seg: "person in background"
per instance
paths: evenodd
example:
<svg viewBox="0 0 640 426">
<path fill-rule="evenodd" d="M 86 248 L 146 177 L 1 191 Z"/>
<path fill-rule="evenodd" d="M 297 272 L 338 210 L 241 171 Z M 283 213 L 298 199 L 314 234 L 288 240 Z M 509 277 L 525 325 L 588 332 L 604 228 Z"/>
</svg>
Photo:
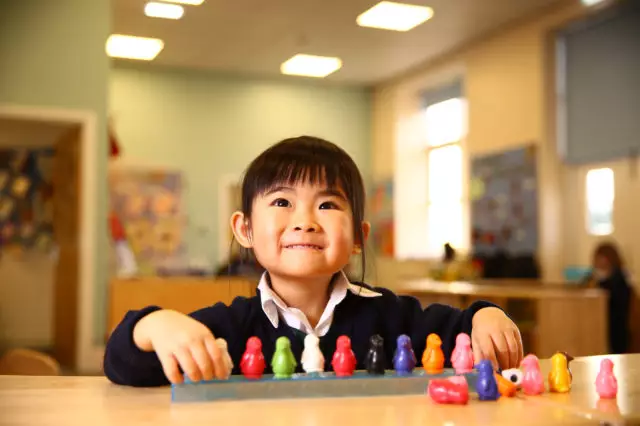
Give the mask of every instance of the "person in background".
<svg viewBox="0 0 640 426">
<path fill-rule="evenodd" d="M 633 291 L 629 283 L 622 258 L 615 244 L 608 242 L 598 244 L 593 254 L 592 265 L 593 269 L 588 279 L 591 283 L 607 291 L 609 295 L 608 317 L 609 321 L 609 352 L 616 354 L 628 353 L 630 346 L 630 310 Z"/>
</svg>

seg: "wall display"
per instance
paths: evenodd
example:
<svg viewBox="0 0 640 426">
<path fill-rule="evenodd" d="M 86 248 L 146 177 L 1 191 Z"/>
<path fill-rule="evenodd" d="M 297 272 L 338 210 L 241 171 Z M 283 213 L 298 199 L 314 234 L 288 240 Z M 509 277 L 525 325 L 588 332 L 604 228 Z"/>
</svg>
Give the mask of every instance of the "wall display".
<svg viewBox="0 0 640 426">
<path fill-rule="evenodd" d="M 151 275 L 180 273 L 186 268 L 185 217 L 182 205 L 182 195 L 183 185 L 181 173 L 158 170 L 148 170 L 141 168 L 121 168 L 111 171 L 110 180 L 110 192 L 112 231 L 112 236 L 117 247 L 121 248 L 124 239 L 131 250 L 133 259 L 127 259 L 124 268 L 129 271 L 136 270 L 139 275 Z M 114 222 L 120 231 L 115 233 Z M 135 259 L 135 267 L 131 264 Z"/>
<path fill-rule="evenodd" d="M 534 145 L 520 148 L 472 159 L 470 192 L 471 200 L 472 249 L 474 256 L 492 256 L 499 252 L 511 256 L 534 256 L 538 246 L 538 198 L 536 174 L 536 153 Z"/>
<path fill-rule="evenodd" d="M 52 167 L 55 152 L 53 148 L 36 148 L 32 149 L 14 148 L 1 148 L 0 153 L 0 249 L 21 252 L 32 250 L 50 250 L 53 242 L 53 206 Z"/>
</svg>

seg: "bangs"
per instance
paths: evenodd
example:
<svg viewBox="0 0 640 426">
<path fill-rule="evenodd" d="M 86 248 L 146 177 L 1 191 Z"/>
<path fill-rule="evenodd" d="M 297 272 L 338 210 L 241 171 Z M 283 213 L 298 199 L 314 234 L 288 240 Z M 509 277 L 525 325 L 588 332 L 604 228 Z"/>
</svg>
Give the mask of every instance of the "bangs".
<svg viewBox="0 0 640 426">
<path fill-rule="evenodd" d="M 307 136 L 287 139 L 269 148 L 256 158 L 249 166 L 244 177 L 242 187 L 242 211 L 250 217 L 253 201 L 256 197 L 280 186 L 294 186 L 300 184 L 324 185 L 330 190 L 342 191 L 350 203 L 355 215 L 354 222 L 358 223 L 363 219 L 365 197 L 363 180 L 355 163 L 345 151 L 336 145 L 321 139 Z"/>
<path fill-rule="evenodd" d="M 336 190 L 344 189 L 341 184 L 346 181 L 346 176 L 341 176 L 339 168 L 332 164 L 321 161 L 315 158 L 298 158 L 288 162 L 284 162 L 265 164 L 264 170 L 258 170 L 257 177 L 253 185 L 252 192 L 256 195 L 261 195 L 274 189 L 281 186 L 294 186 L 302 184 L 325 186 L 329 189 Z"/>
</svg>

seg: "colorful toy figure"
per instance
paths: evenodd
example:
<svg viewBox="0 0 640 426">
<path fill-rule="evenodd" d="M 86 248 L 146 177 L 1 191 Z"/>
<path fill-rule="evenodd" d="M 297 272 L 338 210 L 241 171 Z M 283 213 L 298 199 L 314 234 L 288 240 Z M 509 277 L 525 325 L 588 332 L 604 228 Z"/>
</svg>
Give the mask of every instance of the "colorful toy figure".
<svg viewBox="0 0 640 426">
<path fill-rule="evenodd" d="M 374 375 L 382 375 L 385 373 L 386 363 L 386 358 L 384 350 L 384 342 L 383 338 L 379 335 L 373 335 L 370 340 L 370 346 L 365 363 L 366 367 L 368 373 Z"/>
<path fill-rule="evenodd" d="M 456 344 L 451 357 L 452 366 L 455 370 L 456 374 L 462 374 L 471 372 L 473 368 L 474 362 L 470 336 L 464 333 L 459 333 L 456 338 Z"/>
<path fill-rule="evenodd" d="M 441 404 L 458 404 L 462 405 L 467 404 L 469 398 L 468 385 L 466 379 L 462 376 L 454 376 L 447 379 L 433 379 L 429 381 L 427 392 L 434 402 Z"/>
<path fill-rule="evenodd" d="M 308 334 L 304 340 L 304 348 L 301 357 L 301 361 L 304 371 L 309 374 L 324 372 L 325 359 L 319 347 L 319 338 L 312 334 Z"/>
<path fill-rule="evenodd" d="M 616 398 L 618 387 L 617 380 L 613 371 L 614 364 L 610 359 L 606 358 L 600 362 L 600 369 L 596 378 L 595 384 L 597 392 L 602 399 L 611 399 Z"/>
<path fill-rule="evenodd" d="M 521 366 L 524 371 L 524 373 L 521 386 L 525 394 L 530 395 L 538 395 L 544 393 L 544 382 L 540 367 L 538 358 L 534 354 L 529 354 L 522 360 Z"/>
<path fill-rule="evenodd" d="M 489 360 L 481 360 L 476 367 L 478 371 L 478 376 L 476 384 L 476 388 L 480 401 L 490 401 L 497 400 L 500 396 L 497 383 L 492 364 Z"/>
<path fill-rule="evenodd" d="M 498 387 L 498 390 L 501 396 L 510 397 L 515 396 L 517 392 L 517 388 L 516 384 L 505 378 L 501 374 L 495 373 L 496 382 Z"/>
<path fill-rule="evenodd" d="M 241 372 L 246 378 L 256 380 L 261 378 L 264 372 L 266 365 L 265 359 L 262 350 L 262 343 L 258 337 L 253 336 L 247 340 L 246 349 L 241 359 L 240 366 Z"/>
<path fill-rule="evenodd" d="M 398 374 L 410 374 L 416 366 L 417 362 L 412 346 L 410 337 L 406 335 L 402 335 L 397 338 L 397 348 L 393 360 L 394 368 Z"/>
<path fill-rule="evenodd" d="M 441 348 L 442 342 L 440 338 L 437 334 L 432 333 L 427 337 L 426 344 L 426 348 L 423 353 L 422 360 L 423 367 L 426 372 L 430 374 L 441 374 L 444 369 L 444 362 L 445 360 L 443 352 Z"/>
<path fill-rule="evenodd" d="M 551 358 L 551 370 L 548 375 L 549 390 L 552 392 L 565 393 L 570 391 L 572 378 L 568 365 L 569 361 L 568 357 L 563 353 L 557 352 Z"/>
<path fill-rule="evenodd" d="M 291 350 L 290 341 L 287 337 L 283 336 L 276 339 L 276 348 L 272 359 L 271 364 L 275 379 L 286 379 L 291 377 L 294 372 L 297 365 L 297 362 Z"/>
<path fill-rule="evenodd" d="M 332 359 L 332 366 L 336 376 L 341 377 L 350 376 L 354 373 L 356 365 L 356 358 L 351 347 L 351 341 L 349 337 L 342 335 L 337 340 L 337 348 Z"/>
</svg>

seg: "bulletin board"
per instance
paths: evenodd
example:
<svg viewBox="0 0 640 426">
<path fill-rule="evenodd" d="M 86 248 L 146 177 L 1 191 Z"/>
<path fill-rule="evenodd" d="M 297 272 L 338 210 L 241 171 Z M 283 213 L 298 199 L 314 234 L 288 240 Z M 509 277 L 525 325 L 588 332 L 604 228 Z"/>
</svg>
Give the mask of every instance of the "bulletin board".
<svg viewBox="0 0 640 426">
<path fill-rule="evenodd" d="M 118 219 L 121 224 L 126 239 L 135 259 L 139 275 L 166 275 L 183 273 L 187 267 L 185 235 L 186 218 L 182 204 L 183 180 L 180 172 L 133 167 L 131 168 L 119 168 L 110 172 L 110 202 L 111 214 Z"/>
<path fill-rule="evenodd" d="M 493 256 L 497 251 L 513 256 L 535 256 L 538 244 L 538 200 L 536 150 L 535 145 L 527 145 L 522 147 L 486 156 L 473 158 L 471 162 L 471 212 L 472 246 L 473 254 L 477 256 Z"/>
<path fill-rule="evenodd" d="M 21 148 L 1 148 L 0 153 L 0 251 L 12 250 L 21 253 L 32 250 L 49 251 L 53 245 L 53 191 L 51 170 L 55 152 L 52 148 L 25 149 Z"/>
</svg>

